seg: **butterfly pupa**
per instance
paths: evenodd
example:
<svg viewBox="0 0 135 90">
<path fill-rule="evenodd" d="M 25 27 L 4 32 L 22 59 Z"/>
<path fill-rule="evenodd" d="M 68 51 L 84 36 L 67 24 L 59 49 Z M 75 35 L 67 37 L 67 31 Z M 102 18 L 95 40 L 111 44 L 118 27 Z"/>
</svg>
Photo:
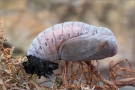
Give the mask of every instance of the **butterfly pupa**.
<svg viewBox="0 0 135 90">
<path fill-rule="evenodd" d="M 64 22 L 66 23 L 57 24 L 49 28 L 48 28 L 37 35 L 35 39 L 33 41 L 27 53 L 27 55 L 28 61 L 24 62 L 23 63 L 24 68 L 27 73 L 32 74 L 36 74 L 40 77 L 42 75 L 46 77 L 53 74 L 53 70 L 59 69 L 58 68 L 58 64 L 53 61 L 59 60 L 72 61 L 85 61 L 96 60 L 100 60 L 105 58 L 114 56 L 117 52 L 118 50 L 118 46 L 117 41 L 114 35 L 111 30 L 105 27 L 98 27 L 81 22 Z"/>
</svg>

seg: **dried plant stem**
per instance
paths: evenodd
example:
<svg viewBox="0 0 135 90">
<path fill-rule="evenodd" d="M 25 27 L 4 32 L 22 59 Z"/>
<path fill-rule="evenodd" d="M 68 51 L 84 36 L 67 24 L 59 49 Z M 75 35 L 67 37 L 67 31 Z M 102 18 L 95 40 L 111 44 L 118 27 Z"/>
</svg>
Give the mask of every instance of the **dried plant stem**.
<svg viewBox="0 0 135 90">
<path fill-rule="evenodd" d="M 116 86 L 120 88 L 121 87 L 127 86 L 131 86 L 135 87 L 135 77 L 131 77 L 133 78 L 128 78 L 119 80 L 114 83 Z"/>
<path fill-rule="evenodd" d="M 30 80 L 30 84 L 31 83 L 35 86 L 37 90 L 40 90 L 41 89 L 39 85 L 33 80 Z"/>
<path fill-rule="evenodd" d="M 7 90 L 6 86 L 4 85 L 6 84 L 4 84 L 2 79 L 0 79 L 0 85 L 2 86 L 2 90 Z"/>
</svg>

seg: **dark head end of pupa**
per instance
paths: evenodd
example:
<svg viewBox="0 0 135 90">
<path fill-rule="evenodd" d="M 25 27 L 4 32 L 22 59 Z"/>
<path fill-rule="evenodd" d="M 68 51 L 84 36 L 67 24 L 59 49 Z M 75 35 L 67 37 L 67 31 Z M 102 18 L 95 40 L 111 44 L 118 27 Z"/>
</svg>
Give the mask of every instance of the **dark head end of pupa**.
<svg viewBox="0 0 135 90">
<path fill-rule="evenodd" d="M 44 60 L 31 55 L 30 55 L 28 56 L 27 57 L 28 61 L 23 62 L 22 64 L 24 68 L 24 69 L 26 72 L 27 73 L 33 75 L 33 74 L 37 74 L 39 78 L 42 76 L 47 77 L 45 78 L 49 78 L 50 75 L 51 77 L 53 73 L 53 69 L 54 70 L 58 69 L 58 63 L 53 62 Z"/>
</svg>

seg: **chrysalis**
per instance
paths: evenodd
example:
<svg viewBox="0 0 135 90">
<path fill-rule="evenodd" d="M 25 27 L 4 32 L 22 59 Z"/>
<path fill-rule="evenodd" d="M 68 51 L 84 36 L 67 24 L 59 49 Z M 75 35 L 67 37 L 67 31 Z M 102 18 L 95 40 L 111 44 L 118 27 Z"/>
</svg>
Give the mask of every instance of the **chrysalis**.
<svg viewBox="0 0 135 90">
<path fill-rule="evenodd" d="M 98 27 L 86 24 L 87 23 L 79 22 L 64 22 L 66 23 L 57 24 L 49 28 L 48 28 L 37 35 L 37 36 L 33 41 L 27 54 L 28 61 L 27 62 L 23 62 L 23 65 L 26 72 L 30 74 L 36 74 L 40 77 L 42 75 L 46 77 L 53 74 L 53 70 L 58 69 L 58 64 L 52 61 L 58 60 L 73 61 L 83 61 L 98 60 L 113 56 L 117 53 L 118 49 L 118 47 L 116 39 L 114 35 L 108 28 L 102 27 Z"/>
</svg>

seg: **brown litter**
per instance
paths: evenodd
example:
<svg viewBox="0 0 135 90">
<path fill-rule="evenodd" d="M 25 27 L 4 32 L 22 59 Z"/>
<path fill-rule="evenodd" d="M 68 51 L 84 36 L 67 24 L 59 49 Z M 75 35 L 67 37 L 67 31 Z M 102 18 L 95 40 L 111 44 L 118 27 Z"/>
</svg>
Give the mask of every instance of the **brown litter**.
<svg viewBox="0 0 135 90">
<path fill-rule="evenodd" d="M 12 58 L 13 51 L 15 47 L 9 48 L 4 48 L 4 46 L 3 45 L 6 40 L 6 38 L 4 38 L 4 34 L 3 30 L 1 26 L 2 21 L 0 24 L 0 90 L 6 90 L 10 89 L 19 90 L 55 90 L 60 89 L 81 90 L 118 90 L 118 88 L 126 86 L 131 86 L 135 87 L 135 69 L 133 69 L 130 63 L 127 59 L 122 60 L 118 62 L 115 62 L 112 60 L 109 65 L 110 71 L 110 76 L 109 80 L 104 79 L 100 73 L 98 69 L 98 66 L 101 64 L 97 61 L 83 62 L 69 62 L 63 61 L 64 63 L 65 64 L 60 67 L 61 70 L 59 74 L 55 74 L 56 78 L 55 81 L 49 80 L 44 82 L 51 82 L 54 84 L 50 87 L 45 86 L 41 86 L 37 83 L 36 82 L 36 75 L 31 76 L 25 73 L 25 72 L 21 64 L 24 61 L 28 59 L 25 57 Z M 120 64 L 122 63 L 127 64 L 127 67 L 122 67 Z M 74 67 L 77 66 L 77 67 L 74 71 Z M 97 64 L 95 66 L 93 63 L 93 62 Z"/>
</svg>

